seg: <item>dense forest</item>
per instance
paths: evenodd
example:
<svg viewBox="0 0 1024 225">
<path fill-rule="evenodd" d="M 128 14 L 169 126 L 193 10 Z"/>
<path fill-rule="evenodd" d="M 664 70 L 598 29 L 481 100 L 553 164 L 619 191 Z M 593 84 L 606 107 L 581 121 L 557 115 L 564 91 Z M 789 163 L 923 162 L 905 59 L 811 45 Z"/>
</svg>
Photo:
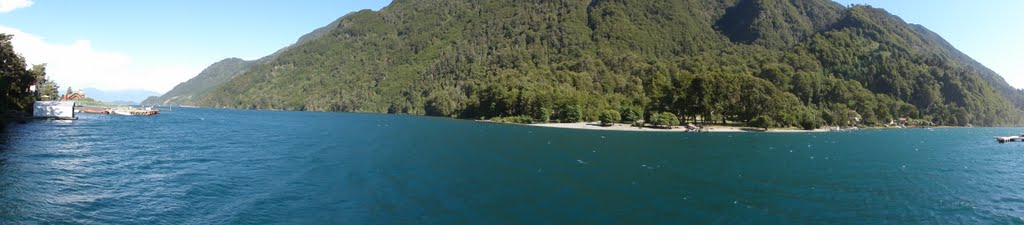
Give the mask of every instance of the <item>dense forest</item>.
<svg viewBox="0 0 1024 225">
<path fill-rule="evenodd" d="M 551 122 L 596 121 L 607 111 L 618 111 L 624 120 L 653 119 L 666 122 L 665 115 L 673 115 L 682 121 L 712 123 L 741 122 L 762 127 L 818 127 L 824 125 L 883 125 L 902 117 L 928 124 L 960 126 L 997 126 L 1022 124 L 1024 94 L 926 28 L 905 22 L 884 10 L 863 5 L 844 6 L 827 0 L 691 0 L 669 1 L 648 0 L 534 1 L 504 0 L 397 0 L 380 11 L 366 10 L 349 14 L 317 32 L 321 34 L 276 53 L 275 58 L 254 65 L 191 99 L 197 105 L 210 107 L 420 114 L 464 118 L 511 118 L 523 122 Z"/>
<path fill-rule="evenodd" d="M 256 62 L 243 60 L 238 58 L 231 58 L 222 60 L 211 65 L 206 68 L 198 75 L 176 86 L 171 90 L 161 96 L 153 96 L 146 99 L 141 103 L 144 105 L 193 105 L 193 98 L 198 95 L 203 94 L 219 85 L 224 83 L 238 75 L 247 71 Z"/>
<path fill-rule="evenodd" d="M 45 64 L 35 65 L 28 69 L 25 59 L 14 50 L 11 40 L 13 36 L 0 33 L 0 91 L 3 95 L 0 98 L 0 129 L 3 129 L 3 125 L 9 117 L 21 117 L 23 113 L 28 111 L 34 101 L 39 100 L 42 95 L 51 96 L 56 96 L 60 87 L 47 79 L 45 69 Z M 40 95 L 30 91 L 31 85 L 37 85 Z"/>
</svg>

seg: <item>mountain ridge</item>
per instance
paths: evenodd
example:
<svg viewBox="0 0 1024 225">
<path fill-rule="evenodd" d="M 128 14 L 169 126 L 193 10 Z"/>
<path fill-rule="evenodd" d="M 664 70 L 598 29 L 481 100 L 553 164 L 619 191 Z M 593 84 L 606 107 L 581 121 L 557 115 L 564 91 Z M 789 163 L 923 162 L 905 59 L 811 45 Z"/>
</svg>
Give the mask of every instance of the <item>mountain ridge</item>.
<svg viewBox="0 0 1024 225">
<path fill-rule="evenodd" d="M 316 39 L 322 36 L 331 30 L 338 28 L 341 17 L 332 22 L 300 37 L 295 43 L 280 49 L 269 55 L 253 60 L 245 60 L 235 57 L 227 58 L 212 64 L 206 68 L 194 77 L 177 85 L 168 92 L 158 96 L 151 96 L 141 101 L 142 104 L 153 105 L 195 105 L 193 97 L 203 94 L 213 88 L 228 81 L 236 76 L 248 71 L 251 66 L 268 62 L 272 60 L 282 53 L 294 46 L 302 44 Z"/>
<path fill-rule="evenodd" d="M 196 105 L 212 107 L 423 114 L 467 118 L 523 116 L 536 121 L 594 120 L 601 111 L 639 109 L 647 114 L 670 111 L 691 121 L 748 121 L 760 116 L 771 118 L 775 126 L 867 124 L 880 125 L 906 116 L 945 125 L 977 125 L 988 126 L 1021 124 L 1024 93 L 923 26 L 910 24 L 886 11 L 864 5 L 845 6 L 825 0 L 701 0 L 665 2 L 651 0 L 516 2 L 508 1 L 469 2 L 455 0 L 397 1 L 381 10 L 353 12 L 331 23 L 337 25 L 316 30 L 323 36 L 282 50 L 274 57 L 197 96 Z"/>
<path fill-rule="evenodd" d="M 99 101 L 108 102 L 128 102 L 137 104 L 142 101 L 148 96 L 158 93 L 152 91 L 140 90 L 118 90 L 112 91 L 104 90 L 93 88 L 85 88 L 84 91 L 88 97 Z"/>
</svg>

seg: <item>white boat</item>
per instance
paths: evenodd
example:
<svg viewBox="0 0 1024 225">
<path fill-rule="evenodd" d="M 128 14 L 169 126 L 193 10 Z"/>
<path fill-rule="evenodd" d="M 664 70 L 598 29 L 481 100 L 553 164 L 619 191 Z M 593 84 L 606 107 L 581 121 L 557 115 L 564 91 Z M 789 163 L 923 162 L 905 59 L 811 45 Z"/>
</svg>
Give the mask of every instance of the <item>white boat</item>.
<svg viewBox="0 0 1024 225">
<path fill-rule="evenodd" d="M 112 109 L 112 114 L 121 115 L 132 115 L 130 110 L 123 108 L 118 108 L 113 110 Z"/>
<path fill-rule="evenodd" d="M 151 108 L 138 109 L 130 107 L 120 107 L 111 110 L 111 114 L 119 115 L 138 116 L 149 116 L 157 114 L 159 114 L 159 110 L 154 110 L 150 107 Z"/>
</svg>

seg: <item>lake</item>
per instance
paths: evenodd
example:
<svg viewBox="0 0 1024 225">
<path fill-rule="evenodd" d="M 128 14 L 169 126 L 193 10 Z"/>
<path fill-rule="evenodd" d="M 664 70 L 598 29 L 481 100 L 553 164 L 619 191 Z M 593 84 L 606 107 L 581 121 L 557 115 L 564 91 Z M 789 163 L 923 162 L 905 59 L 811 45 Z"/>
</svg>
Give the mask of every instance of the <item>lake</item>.
<svg viewBox="0 0 1024 225">
<path fill-rule="evenodd" d="M 1020 134 L 1020 128 L 972 128 L 873 130 L 841 133 L 681 133 L 589 131 L 485 123 L 441 118 L 396 115 L 176 108 L 153 117 L 83 115 L 75 122 L 39 121 L 9 126 L 0 137 L 0 223 L 165 224 L 1019 224 L 1024 223 L 1024 143 L 996 144 L 992 136 Z"/>
</svg>

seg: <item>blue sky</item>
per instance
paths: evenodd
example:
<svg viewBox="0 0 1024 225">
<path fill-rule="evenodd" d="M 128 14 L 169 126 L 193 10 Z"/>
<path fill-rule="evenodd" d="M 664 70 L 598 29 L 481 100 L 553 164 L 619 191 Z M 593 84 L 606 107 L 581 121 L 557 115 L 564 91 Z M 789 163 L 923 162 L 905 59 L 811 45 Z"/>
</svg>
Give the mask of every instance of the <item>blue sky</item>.
<svg viewBox="0 0 1024 225">
<path fill-rule="evenodd" d="M 239 0 L 200 1 L 196 0 L 154 1 L 112 0 L 76 1 L 33 0 L 0 0 L 0 33 L 15 33 L 15 48 L 32 63 L 48 63 L 48 73 L 64 86 L 79 88 L 91 87 L 107 90 L 143 89 L 162 93 L 197 74 L 209 64 L 228 57 L 253 59 L 267 55 L 295 41 L 298 37 L 326 24 L 347 13 L 363 9 L 377 10 L 389 4 L 391 0 L 307 0 L 303 1 Z M 864 3 L 883 8 L 911 23 L 922 24 L 943 36 L 958 48 L 1001 74 L 1015 87 L 1024 87 L 1024 63 L 1018 63 L 1024 53 L 1024 46 L 1013 39 L 1024 36 L 1019 24 L 1024 17 L 1016 12 L 1024 7 L 1024 0 L 987 0 L 980 4 L 973 1 L 939 0 L 839 0 L 840 4 Z"/>
<path fill-rule="evenodd" d="M 197 74 L 209 64 L 230 57 L 253 59 L 267 55 L 296 41 L 298 37 L 327 24 L 348 13 L 364 9 L 378 10 L 390 3 L 390 0 L 313 0 L 293 1 L 259 0 L 185 0 L 163 1 L 109 0 L 78 1 L 31 0 L 0 0 L 0 33 L 15 33 L 15 49 L 21 53 L 32 63 L 48 63 L 48 74 L 65 87 L 83 88 L 92 87 L 107 90 L 143 89 L 162 93 Z"/>
</svg>

